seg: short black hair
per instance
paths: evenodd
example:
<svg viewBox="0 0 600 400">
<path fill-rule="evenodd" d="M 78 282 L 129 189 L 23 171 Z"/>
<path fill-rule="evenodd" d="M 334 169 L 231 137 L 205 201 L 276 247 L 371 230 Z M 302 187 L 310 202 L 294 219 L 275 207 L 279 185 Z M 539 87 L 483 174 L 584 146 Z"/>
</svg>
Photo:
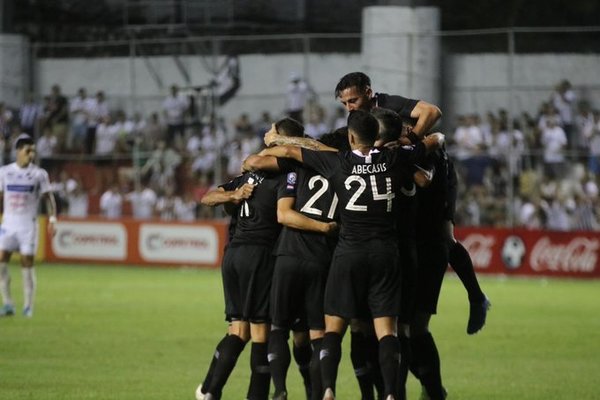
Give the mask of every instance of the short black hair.
<svg viewBox="0 0 600 400">
<path fill-rule="evenodd" d="M 15 149 L 17 149 L 18 150 L 27 145 L 33 145 L 34 143 L 32 137 L 27 134 L 23 133 L 16 138 L 15 143 Z"/>
<path fill-rule="evenodd" d="M 335 91 L 335 98 L 337 99 L 342 91 L 349 88 L 353 87 L 357 87 L 358 91 L 364 91 L 371 86 L 371 81 L 369 77 L 365 73 L 361 72 L 353 72 L 347 74 L 342 77 L 336 86 Z"/>
<path fill-rule="evenodd" d="M 371 110 L 372 115 L 376 118 L 379 124 L 379 139 L 386 143 L 397 140 L 400 136 L 402 131 L 403 121 L 399 114 L 389 109 L 377 107 Z"/>
<path fill-rule="evenodd" d="M 330 147 L 332 147 L 342 151 L 350 150 L 348 138 L 348 127 L 342 127 L 337 129 L 333 132 L 325 134 L 319 139 L 320 142 Z"/>
<path fill-rule="evenodd" d="M 356 135 L 360 143 L 366 145 L 373 145 L 378 136 L 379 126 L 377 119 L 369 112 L 361 110 L 355 110 L 350 112 L 347 123 L 348 129 Z"/>
<path fill-rule="evenodd" d="M 275 127 L 277 132 L 283 136 L 296 137 L 304 137 L 304 128 L 302 124 L 296 120 L 290 117 L 286 117 L 281 119 L 275 123 Z"/>
</svg>

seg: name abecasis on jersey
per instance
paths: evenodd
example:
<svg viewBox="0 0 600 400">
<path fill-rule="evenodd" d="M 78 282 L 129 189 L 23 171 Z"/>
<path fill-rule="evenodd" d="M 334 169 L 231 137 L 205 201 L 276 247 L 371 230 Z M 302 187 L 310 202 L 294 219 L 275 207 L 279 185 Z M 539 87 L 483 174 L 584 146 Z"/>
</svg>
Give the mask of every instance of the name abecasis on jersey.
<svg viewBox="0 0 600 400">
<path fill-rule="evenodd" d="M 374 174 L 384 172 L 388 169 L 387 168 L 386 163 L 380 163 L 378 164 L 370 164 L 358 165 L 354 165 L 352 170 L 352 174 Z"/>
</svg>

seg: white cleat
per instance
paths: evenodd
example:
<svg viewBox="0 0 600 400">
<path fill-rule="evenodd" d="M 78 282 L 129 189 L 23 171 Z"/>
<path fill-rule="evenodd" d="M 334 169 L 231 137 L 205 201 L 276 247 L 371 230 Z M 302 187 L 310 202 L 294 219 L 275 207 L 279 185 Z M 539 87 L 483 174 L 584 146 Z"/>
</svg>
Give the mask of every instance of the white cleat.
<svg viewBox="0 0 600 400">
<path fill-rule="evenodd" d="M 200 383 L 195 392 L 195 396 L 196 400 L 205 400 L 205 395 L 206 394 L 202 393 L 202 383 Z"/>
<path fill-rule="evenodd" d="M 335 397 L 333 392 L 331 388 L 327 388 L 325 391 L 324 395 L 322 400 L 335 400 Z"/>
</svg>

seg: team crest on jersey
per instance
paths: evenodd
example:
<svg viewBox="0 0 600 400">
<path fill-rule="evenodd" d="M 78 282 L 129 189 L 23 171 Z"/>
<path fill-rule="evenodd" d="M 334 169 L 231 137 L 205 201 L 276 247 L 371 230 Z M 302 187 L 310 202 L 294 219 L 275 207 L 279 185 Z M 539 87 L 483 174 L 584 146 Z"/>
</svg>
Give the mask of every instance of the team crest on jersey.
<svg viewBox="0 0 600 400">
<path fill-rule="evenodd" d="M 293 189 L 296 183 L 297 179 L 297 175 L 295 172 L 291 172 L 287 174 L 287 189 Z"/>
</svg>

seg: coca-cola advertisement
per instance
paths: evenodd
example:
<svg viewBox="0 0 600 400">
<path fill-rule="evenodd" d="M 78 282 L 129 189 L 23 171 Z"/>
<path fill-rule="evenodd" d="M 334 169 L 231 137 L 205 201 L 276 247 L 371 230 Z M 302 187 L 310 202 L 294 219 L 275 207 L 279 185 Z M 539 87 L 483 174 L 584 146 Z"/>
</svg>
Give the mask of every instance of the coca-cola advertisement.
<svg viewBox="0 0 600 400">
<path fill-rule="evenodd" d="M 555 232 L 535 230 L 486 228 L 457 228 L 455 234 L 469 252 L 477 272 L 498 274 L 540 276 L 556 276 L 586 278 L 600 278 L 599 252 L 600 248 L 600 233 L 592 232 Z"/>
</svg>

